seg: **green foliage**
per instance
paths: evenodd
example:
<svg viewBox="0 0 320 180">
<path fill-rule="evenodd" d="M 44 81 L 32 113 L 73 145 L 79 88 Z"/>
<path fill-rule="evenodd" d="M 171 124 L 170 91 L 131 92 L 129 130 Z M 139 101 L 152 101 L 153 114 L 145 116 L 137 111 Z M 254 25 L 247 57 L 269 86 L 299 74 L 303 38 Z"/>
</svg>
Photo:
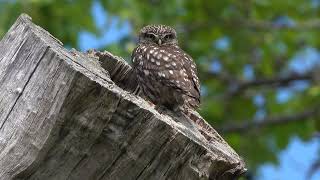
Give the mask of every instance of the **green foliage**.
<svg viewBox="0 0 320 180">
<path fill-rule="evenodd" d="M 181 45 L 197 62 L 199 69 L 199 75 L 207 92 L 202 99 L 201 114 L 215 127 L 219 128 L 231 123 L 242 123 L 254 118 L 258 109 L 262 108 L 265 112 L 267 117 L 292 114 L 310 109 L 320 101 L 320 86 L 313 82 L 305 89 L 297 92 L 287 101 L 281 103 L 277 101 L 277 91 L 280 86 L 287 86 L 287 84 L 281 85 L 268 84 L 264 86 L 251 86 L 246 89 L 240 89 L 238 93 L 231 94 L 232 89 L 237 88 L 239 82 L 247 81 L 244 75 L 244 67 L 250 65 L 253 69 L 253 75 L 255 79 L 278 77 L 286 74 L 288 65 L 294 55 L 305 47 L 319 48 L 320 44 L 319 36 L 320 32 L 316 27 L 320 27 L 315 19 L 319 18 L 319 7 L 313 6 L 311 1 L 289 0 L 254 0 L 248 1 L 222 0 L 174 0 L 170 1 L 150 0 L 98 0 L 110 16 L 120 17 L 121 22 L 129 21 L 132 26 L 133 32 L 119 42 L 100 48 L 109 50 L 115 54 L 128 58 L 134 46 L 133 38 L 139 29 L 144 25 L 161 23 L 174 26 L 179 31 L 179 41 Z M 67 45 L 75 47 L 79 44 L 78 35 L 80 31 L 88 31 L 99 37 L 102 32 L 95 25 L 91 12 L 92 0 L 82 0 L 78 1 L 70 0 L 25 0 L 17 1 L 0 1 L 0 37 L 2 37 L 20 13 L 24 12 L 32 16 L 34 22 L 43 27 Z M 277 162 L 276 153 L 285 148 L 292 136 L 298 136 L 305 140 L 309 139 L 316 130 L 320 130 L 319 117 L 308 117 L 307 119 L 281 125 L 268 126 L 242 133 L 237 132 L 223 134 L 226 139 L 246 161 L 250 168 L 254 169 L 263 162 Z M 213 59 L 217 59 L 221 65 L 221 72 L 214 76 L 210 71 L 210 67 Z M 264 104 L 260 108 L 252 100 L 257 94 L 261 94 L 265 100 Z M 224 48 L 217 47 L 213 43 L 222 38 L 227 38 L 228 46 Z M 288 18 L 284 25 L 277 20 L 284 17 Z M 227 75 L 228 79 L 224 79 L 221 75 Z"/>
</svg>

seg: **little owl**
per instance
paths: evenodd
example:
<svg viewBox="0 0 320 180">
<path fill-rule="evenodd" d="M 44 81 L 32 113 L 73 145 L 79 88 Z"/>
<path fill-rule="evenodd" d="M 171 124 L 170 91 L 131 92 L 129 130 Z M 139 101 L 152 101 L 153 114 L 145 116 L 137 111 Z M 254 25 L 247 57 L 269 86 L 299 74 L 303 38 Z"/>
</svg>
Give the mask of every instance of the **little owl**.
<svg viewBox="0 0 320 180">
<path fill-rule="evenodd" d="M 132 56 L 133 68 L 138 78 L 138 83 L 142 90 L 145 97 L 157 106 L 165 107 L 171 110 L 184 110 L 189 108 L 196 109 L 199 107 L 200 101 L 200 89 L 199 80 L 197 76 L 197 71 L 196 66 L 191 57 L 187 54 L 178 46 L 177 35 L 175 30 L 169 26 L 161 25 L 149 25 L 144 27 L 140 30 L 138 46 L 134 50 Z"/>
</svg>

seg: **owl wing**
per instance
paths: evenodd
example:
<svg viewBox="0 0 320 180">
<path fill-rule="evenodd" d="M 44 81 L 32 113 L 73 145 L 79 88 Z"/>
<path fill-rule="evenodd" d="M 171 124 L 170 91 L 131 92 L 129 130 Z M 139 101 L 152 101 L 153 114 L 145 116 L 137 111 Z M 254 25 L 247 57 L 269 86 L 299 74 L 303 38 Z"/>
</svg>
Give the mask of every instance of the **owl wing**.
<svg viewBox="0 0 320 180">
<path fill-rule="evenodd" d="M 197 107 L 200 103 L 200 87 L 199 80 L 197 76 L 197 71 L 196 66 L 191 57 L 185 53 L 182 49 L 177 46 L 169 46 L 165 47 L 161 47 L 158 49 L 154 49 L 154 51 L 146 51 L 151 53 L 145 58 L 149 59 L 147 66 L 147 68 L 157 73 L 156 76 L 158 80 L 164 82 L 163 84 L 171 86 L 175 88 L 194 100 L 193 106 Z"/>
<path fill-rule="evenodd" d="M 184 55 L 185 60 L 184 63 L 184 67 L 186 70 L 188 77 L 188 78 L 192 83 L 193 87 L 191 92 L 193 97 L 199 100 L 199 104 L 200 102 L 200 86 L 199 79 L 197 75 L 197 70 L 195 62 L 192 59 L 189 55 L 185 54 Z"/>
<path fill-rule="evenodd" d="M 180 54 L 179 59 L 182 63 L 183 61 L 183 68 L 186 70 L 187 78 L 189 81 L 189 87 L 187 87 L 189 90 L 188 96 L 192 97 L 195 101 L 194 103 L 193 101 L 194 106 L 198 107 L 200 103 L 200 86 L 199 79 L 197 75 L 197 70 L 196 65 L 192 58 L 192 57 L 185 53 L 182 49 L 178 48 L 177 49 L 182 53 L 178 53 Z"/>
<path fill-rule="evenodd" d="M 183 52 L 183 50 L 176 46 L 144 46 L 142 45 L 137 48 L 134 51 L 132 59 L 133 61 L 133 65 L 136 66 L 136 70 L 152 78 L 156 81 L 160 82 L 164 86 L 169 86 L 186 95 L 192 99 L 191 103 L 193 107 L 198 107 L 200 103 L 200 87 L 195 64 L 190 56 Z"/>
</svg>

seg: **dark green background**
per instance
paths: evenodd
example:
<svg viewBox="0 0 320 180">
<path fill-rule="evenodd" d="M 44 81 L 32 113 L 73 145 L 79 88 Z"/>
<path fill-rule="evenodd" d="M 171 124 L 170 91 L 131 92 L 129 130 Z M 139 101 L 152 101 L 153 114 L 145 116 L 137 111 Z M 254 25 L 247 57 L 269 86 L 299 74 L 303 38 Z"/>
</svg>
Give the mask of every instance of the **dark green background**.
<svg viewBox="0 0 320 180">
<path fill-rule="evenodd" d="M 202 82 L 203 91 L 202 104 L 200 112 L 224 137 L 230 144 L 245 160 L 251 172 L 255 172 L 256 168 L 263 163 L 269 162 L 277 163 L 277 153 L 287 147 L 290 138 L 298 136 L 304 141 L 310 140 L 319 129 L 319 113 L 315 112 L 319 106 L 320 94 L 318 67 L 313 65 L 299 75 L 290 68 L 290 63 L 299 53 L 308 48 L 317 51 L 320 45 L 320 24 L 319 13 L 320 7 L 318 1 L 286 0 L 248 0 L 244 1 L 230 0 L 172 0 L 168 1 L 150 0 L 105 0 L 95 2 L 100 2 L 109 15 L 108 19 L 115 17 L 120 17 L 119 25 L 124 22 L 130 22 L 132 33 L 118 41 L 99 48 L 108 50 L 129 60 L 130 54 L 134 46 L 136 32 L 144 25 L 161 23 L 173 26 L 177 29 L 181 46 L 193 57 L 198 65 L 199 75 Z M 21 12 L 29 14 L 35 22 L 61 40 L 66 46 L 79 48 L 79 32 L 88 31 L 99 37 L 102 33 L 101 29 L 97 28 L 94 22 L 91 9 L 93 0 L 53 0 L 0 1 L 0 36 L 1 38 Z M 280 90 L 288 90 L 291 94 L 290 98 L 282 101 L 277 98 Z M 250 124 L 240 130 L 232 128 L 235 123 L 239 125 Z M 295 85 L 301 83 L 308 84 L 303 88 L 295 89 Z M 213 61 L 220 71 L 211 71 Z M 255 126 L 249 126 L 255 122 L 266 122 Z M 222 47 L 217 45 L 217 41 L 222 43 Z M 273 125 L 269 120 L 274 120 Z M 104 28 L 108 28 L 107 22 Z M 284 79 L 289 81 L 280 81 Z"/>
</svg>

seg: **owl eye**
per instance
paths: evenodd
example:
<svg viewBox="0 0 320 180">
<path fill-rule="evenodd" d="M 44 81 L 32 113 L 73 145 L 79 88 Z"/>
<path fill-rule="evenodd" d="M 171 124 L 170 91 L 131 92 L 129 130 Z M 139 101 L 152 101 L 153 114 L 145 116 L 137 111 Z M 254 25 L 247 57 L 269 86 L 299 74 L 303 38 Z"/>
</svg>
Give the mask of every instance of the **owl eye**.
<svg viewBox="0 0 320 180">
<path fill-rule="evenodd" d="M 167 40 L 172 39 L 174 38 L 173 34 L 167 34 L 167 36 L 166 34 L 164 38 Z"/>
<path fill-rule="evenodd" d="M 155 36 L 152 34 L 147 34 L 149 33 L 145 34 L 145 37 L 151 39 L 155 39 Z"/>
</svg>

